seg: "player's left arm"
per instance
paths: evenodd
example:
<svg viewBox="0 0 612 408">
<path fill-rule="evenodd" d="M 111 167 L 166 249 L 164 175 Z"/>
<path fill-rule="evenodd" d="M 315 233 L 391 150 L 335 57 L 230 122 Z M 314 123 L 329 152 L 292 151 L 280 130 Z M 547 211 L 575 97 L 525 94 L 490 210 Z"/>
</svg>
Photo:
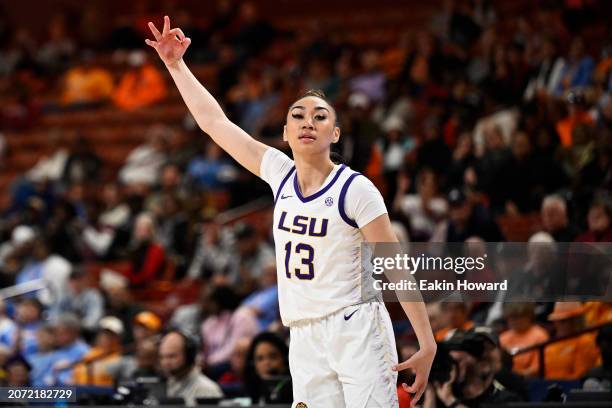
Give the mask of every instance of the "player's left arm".
<svg viewBox="0 0 612 408">
<path fill-rule="evenodd" d="M 400 302 L 403 309 L 409 319 L 417 337 L 420 348 L 411 358 L 392 368 L 396 371 L 399 371 L 410 368 L 415 372 L 415 379 L 412 385 L 403 384 L 404 390 L 415 395 L 412 399 L 411 406 L 414 407 L 421 397 L 426 388 L 430 371 L 437 348 L 424 302 L 419 302 Z M 370 243 L 397 243 L 398 251 L 400 250 L 398 240 L 392 229 L 390 220 L 386 212 L 373 220 L 360 229 L 366 241 Z"/>
</svg>

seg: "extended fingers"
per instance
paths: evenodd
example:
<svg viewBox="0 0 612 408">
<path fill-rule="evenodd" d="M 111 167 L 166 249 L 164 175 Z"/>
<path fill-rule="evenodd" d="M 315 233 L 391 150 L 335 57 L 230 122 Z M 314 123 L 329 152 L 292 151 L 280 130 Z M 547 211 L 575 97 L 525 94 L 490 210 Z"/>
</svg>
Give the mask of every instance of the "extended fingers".
<svg viewBox="0 0 612 408">
<path fill-rule="evenodd" d="M 413 367 L 413 363 L 412 363 L 411 359 L 405 361 L 395 365 L 392 368 L 393 371 L 400 371 Z"/>
<path fill-rule="evenodd" d="M 155 23 L 149 22 L 148 25 L 156 40 L 159 41 L 162 37 L 161 33 L 158 30 L 154 24 Z"/>
<path fill-rule="evenodd" d="M 150 39 L 145 39 L 145 43 L 155 49 L 157 49 L 157 42 L 149 40 Z"/>
<path fill-rule="evenodd" d="M 166 36 L 170 30 L 170 20 L 168 16 L 164 16 L 164 24 L 162 34 L 164 36 Z"/>
</svg>

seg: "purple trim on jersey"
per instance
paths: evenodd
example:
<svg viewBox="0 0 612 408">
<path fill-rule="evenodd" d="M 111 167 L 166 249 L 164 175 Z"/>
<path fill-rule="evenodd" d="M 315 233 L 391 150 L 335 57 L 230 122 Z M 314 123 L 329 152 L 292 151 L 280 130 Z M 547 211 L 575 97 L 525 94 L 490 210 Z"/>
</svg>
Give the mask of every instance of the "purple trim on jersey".
<svg viewBox="0 0 612 408">
<path fill-rule="evenodd" d="M 348 217 L 345 211 L 345 197 L 349 186 L 355 178 L 361 174 L 356 172 L 351 175 L 346 181 L 343 186 L 340 193 L 338 207 L 341 218 L 349 225 L 355 228 L 359 228 L 356 222 Z"/>
<path fill-rule="evenodd" d="M 304 203 L 309 202 L 323 195 L 326 191 L 330 189 L 337 180 L 342 172 L 347 166 L 343 164 L 337 172 L 331 181 L 323 188 L 319 191 L 307 197 L 303 197 L 300 191 L 299 186 L 297 179 L 297 172 L 294 178 L 294 189 L 299 199 Z"/>
<path fill-rule="evenodd" d="M 278 200 L 279 196 L 285 184 L 295 170 L 295 166 L 293 166 L 289 171 L 282 181 L 277 192 L 275 196 L 274 205 Z"/>
</svg>

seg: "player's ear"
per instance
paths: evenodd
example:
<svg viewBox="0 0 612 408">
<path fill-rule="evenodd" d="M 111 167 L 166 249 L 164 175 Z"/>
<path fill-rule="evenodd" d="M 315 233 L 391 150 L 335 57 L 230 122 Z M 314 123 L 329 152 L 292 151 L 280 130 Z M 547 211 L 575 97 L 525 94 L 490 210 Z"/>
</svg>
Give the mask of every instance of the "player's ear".
<svg viewBox="0 0 612 408">
<path fill-rule="evenodd" d="M 287 132 L 287 128 L 285 124 L 283 127 L 283 141 L 287 142 L 288 141 Z"/>
<path fill-rule="evenodd" d="M 339 139 L 341 132 L 340 128 L 337 125 L 334 129 L 333 134 L 333 138 L 332 143 L 336 143 L 340 140 Z"/>
</svg>

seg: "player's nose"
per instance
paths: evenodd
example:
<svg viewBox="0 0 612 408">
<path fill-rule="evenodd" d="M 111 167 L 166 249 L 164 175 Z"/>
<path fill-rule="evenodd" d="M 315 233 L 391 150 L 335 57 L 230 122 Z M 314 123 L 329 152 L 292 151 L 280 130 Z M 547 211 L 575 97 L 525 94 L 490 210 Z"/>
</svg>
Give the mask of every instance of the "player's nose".
<svg viewBox="0 0 612 408">
<path fill-rule="evenodd" d="M 311 118 L 307 117 L 303 120 L 302 128 L 312 129 L 313 127 L 313 123 Z"/>
</svg>

